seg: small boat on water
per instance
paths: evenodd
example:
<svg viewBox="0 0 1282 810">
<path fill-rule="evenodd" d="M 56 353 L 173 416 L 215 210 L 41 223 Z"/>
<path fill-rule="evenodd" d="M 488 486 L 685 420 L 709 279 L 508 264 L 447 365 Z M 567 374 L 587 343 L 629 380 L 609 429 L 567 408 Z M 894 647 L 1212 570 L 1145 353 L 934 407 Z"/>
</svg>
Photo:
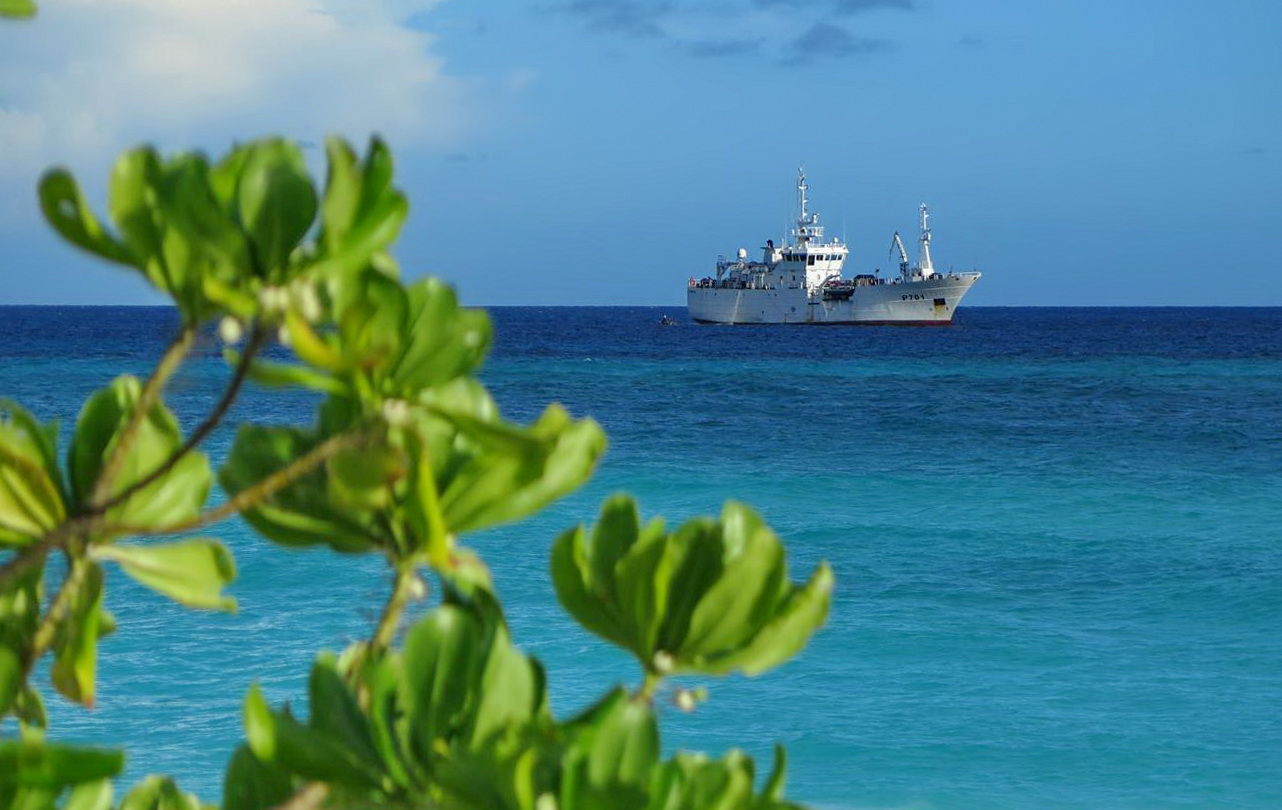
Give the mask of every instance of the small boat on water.
<svg viewBox="0 0 1282 810">
<path fill-rule="evenodd" d="M 893 236 L 890 255 L 899 255 L 899 275 L 887 280 L 875 274 L 859 274 L 847 279 L 841 273 L 849 253 L 846 243 L 835 239 L 825 241 L 818 214 L 808 210 L 806 174 L 799 171 L 798 186 L 799 216 L 791 232 L 792 240 L 776 246 L 773 239 L 767 240 L 761 261 L 749 261 L 747 250 L 741 247 L 735 260 L 718 257 L 715 276 L 689 280 L 687 300 L 690 317 L 697 323 L 726 324 L 827 324 L 948 325 L 965 294 L 982 275 L 978 272 L 939 272 L 934 269 L 930 249 L 929 213 L 925 204 L 920 207 L 919 261 L 911 265 L 898 231 Z"/>
<path fill-rule="evenodd" d="M 669 316 L 663 313 L 659 321 L 659 325 L 664 326 L 672 326 L 676 325 L 677 321 Z"/>
</svg>

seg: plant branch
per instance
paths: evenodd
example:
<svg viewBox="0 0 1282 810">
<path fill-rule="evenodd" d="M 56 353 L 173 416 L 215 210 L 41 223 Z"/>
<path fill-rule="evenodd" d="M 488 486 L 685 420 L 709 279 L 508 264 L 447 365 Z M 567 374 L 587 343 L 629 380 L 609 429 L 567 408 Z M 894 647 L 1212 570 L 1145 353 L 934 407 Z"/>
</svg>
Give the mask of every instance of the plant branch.
<svg viewBox="0 0 1282 810">
<path fill-rule="evenodd" d="M 277 806 L 272 810 L 313 810 L 321 806 L 328 796 L 329 789 L 327 784 L 319 782 L 309 782 L 297 790 L 293 795 Z"/>
<path fill-rule="evenodd" d="M 101 511 L 100 503 L 108 497 L 111 487 L 122 468 L 142 423 L 159 399 L 165 383 L 175 372 L 191 348 L 195 335 L 195 327 L 185 326 L 167 349 L 156 368 L 145 384 L 124 431 L 120 434 L 116 445 L 100 472 L 88 502 L 91 511 Z"/>
<path fill-rule="evenodd" d="M 198 446 L 220 423 L 239 393 L 247 376 L 249 367 L 255 355 L 266 339 L 266 333 L 259 322 L 255 322 L 243 352 L 223 396 L 203 422 L 193 431 L 185 443 L 167 459 L 149 474 L 109 499 L 95 506 L 92 512 L 98 515 L 125 501 L 166 474 L 186 455 Z"/>
<path fill-rule="evenodd" d="M 417 573 L 415 565 L 407 561 L 400 561 L 398 564 L 392 590 L 375 630 L 370 645 L 373 651 L 384 651 L 391 646 L 402 615 L 413 594 L 413 586 Z"/>
<path fill-rule="evenodd" d="M 206 527 L 259 504 L 341 451 L 358 446 L 368 440 L 368 434 L 363 431 L 353 431 L 332 437 L 256 484 L 243 490 L 217 508 L 188 520 L 160 527 L 142 527 L 108 524 L 100 530 L 105 534 L 122 534 L 138 536 L 150 536 L 179 534 Z"/>
<path fill-rule="evenodd" d="M 32 644 L 24 664 L 24 679 L 29 676 L 35 665 L 53 643 L 57 627 L 83 583 L 89 567 L 89 561 L 83 556 L 75 556 L 68 554 L 68 572 L 47 612 L 37 628 L 32 640 Z"/>
</svg>

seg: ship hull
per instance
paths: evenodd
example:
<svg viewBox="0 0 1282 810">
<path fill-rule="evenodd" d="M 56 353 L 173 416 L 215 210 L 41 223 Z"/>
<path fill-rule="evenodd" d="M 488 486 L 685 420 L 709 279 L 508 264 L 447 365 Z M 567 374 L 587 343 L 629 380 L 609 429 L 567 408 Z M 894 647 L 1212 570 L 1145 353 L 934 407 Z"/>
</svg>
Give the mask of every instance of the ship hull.
<svg viewBox="0 0 1282 810">
<path fill-rule="evenodd" d="M 820 291 L 810 296 L 804 288 L 761 289 L 693 286 L 688 289 L 688 308 L 691 319 L 697 322 L 715 324 L 847 324 L 880 325 L 949 325 L 965 294 L 979 277 L 978 273 L 942 274 L 925 280 L 895 283 L 884 283 L 857 287 L 848 299 L 826 299 Z"/>
</svg>

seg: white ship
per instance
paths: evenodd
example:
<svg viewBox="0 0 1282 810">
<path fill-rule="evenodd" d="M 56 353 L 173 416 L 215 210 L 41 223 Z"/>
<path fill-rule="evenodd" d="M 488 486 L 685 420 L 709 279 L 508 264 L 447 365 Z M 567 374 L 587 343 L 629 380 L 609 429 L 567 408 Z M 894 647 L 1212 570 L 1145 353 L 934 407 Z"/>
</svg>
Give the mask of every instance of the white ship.
<svg viewBox="0 0 1282 810">
<path fill-rule="evenodd" d="M 792 231 L 793 242 L 778 246 L 768 239 L 761 262 L 748 261 L 746 249 L 741 248 L 735 260 L 718 257 L 715 276 L 688 282 L 688 315 L 698 323 L 733 324 L 819 324 L 948 325 L 965 294 L 980 276 L 978 272 L 937 272 L 932 265 L 927 206 L 923 204 L 920 210 L 919 262 L 912 266 L 897 231 L 892 238 L 891 254 L 899 252 L 899 277 L 886 280 L 875 274 L 863 274 L 847 279 L 841 275 L 849 250 L 841 240 L 824 241 L 818 214 L 808 211 L 807 186 L 804 172 L 798 172 L 799 216 Z"/>
</svg>

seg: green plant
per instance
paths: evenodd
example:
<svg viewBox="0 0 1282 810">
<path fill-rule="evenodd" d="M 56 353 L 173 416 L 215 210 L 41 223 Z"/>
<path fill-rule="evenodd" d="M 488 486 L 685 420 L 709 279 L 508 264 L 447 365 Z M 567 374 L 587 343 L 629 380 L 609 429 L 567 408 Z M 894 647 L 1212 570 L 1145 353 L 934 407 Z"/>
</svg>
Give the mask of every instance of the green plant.
<svg viewBox="0 0 1282 810">
<path fill-rule="evenodd" d="M 761 673 L 795 655 L 827 614 L 833 577 L 825 564 L 802 586 L 789 580 L 780 541 L 748 507 L 730 502 L 719 520 L 696 519 L 669 533 L 658 520 L 644 524 L 627 496 L 610 498 L 594 527 L 569 530 L 554 542 L 551 576 L 561 603 L 584 627 L 636 656 L 643 676 L 634 692 L 617 686 L 573 719 L 557 719 L 549 710 L 543 668 L 513 645 L 484 563 L 459 542 L 467 533 L 526 517 L 584 483 L 607 446 L 601 428 L 552 404 L 529 426 L 508 423 L 475 375 L 492 335 L 486 314 L 459 307 L 450 288 L 433 279 L 403 284 L 388 251 L 408 211 L 385 146 L 375 139 L 362 157 L 338 139 L 327 142 L 328 178 L 318 193 L 296 144 L 273 138 L 237 147 L 216 164 L 190 152 L 166 158 L 144 147 L 121 156 L 109 182 L 109 228 L 94 215 L 69 172 L 52 170 L 40 182 L 41 209 L 59 234 L 84 250 L 136 272 L 171 298 L 180 315 L 179 331 L 147 380 L 121 376 L 87 399 L 62 457 L 56 425 L 42 424 L 15 402 L 0 403 L 0 716 L 15 717 L 19 737 L 0 741 L 0 808 L 104 810 L 112 806 L 111 778 L 122 768 L 122 753 L 52 743 L 33 670 L 49 654 L 53 688 L 88 707 L 94 701 L 97 640 L 115 627 L 104 605 L 103 566 L 111 564 L 149 588 L 195 608 L 232 609 L 224 588 L 236 575 L 230 554 L 218 540 L 198 534 L 236 513 L 273 543 L 382 555 L 393 572 L 391 590 L 372 636 L 337 655 L 320 654 L 311 671 L 307 720 L 271 707 L 255 687 L 244 699 L 246 741 L 228 765 L 223 799 L 228 810 L 334 805 L 585 810 L 783 807 L 784 753 L 779 748 L 771 775 L 758 787 L 751 759 L 734 751 L 718 761 L 691 754 L 661 755 L 655 692 L 669 674 Z M 199 447 L 226 415 L 246 380 L 313 390 L 322 399 L 312 426 L 243 425 L 217 474 Z M 215 322 L 227 345 L 230 381 L 206 418 L 186 437 L 164 402 L 163 390 L 190 350 L 198 330 Z M 169 779 L 149 778 L 123 797 L 122 810 L 197 808 Z M 434 574 L 439 599 L 396 640 L 411 601 L 424 595 L 423 572 Z M 262 350 L 276 340 L 292 348 L 297 362 L 268 362 Z M 215 478 L 227 497 L 217 506 L 208 504 Z M 65 559 L 65 575 L 52 574 L 52 556 Z M 696 693 L 678 689 L 679 703 L 694 704 Z"/>
</svg>

